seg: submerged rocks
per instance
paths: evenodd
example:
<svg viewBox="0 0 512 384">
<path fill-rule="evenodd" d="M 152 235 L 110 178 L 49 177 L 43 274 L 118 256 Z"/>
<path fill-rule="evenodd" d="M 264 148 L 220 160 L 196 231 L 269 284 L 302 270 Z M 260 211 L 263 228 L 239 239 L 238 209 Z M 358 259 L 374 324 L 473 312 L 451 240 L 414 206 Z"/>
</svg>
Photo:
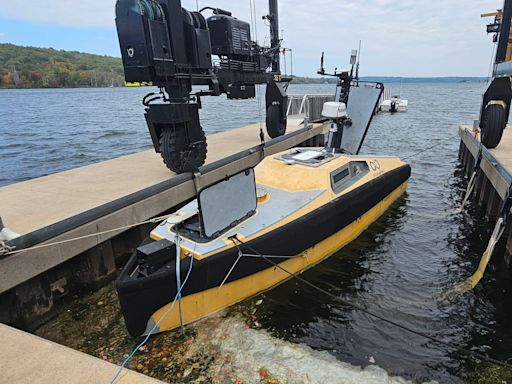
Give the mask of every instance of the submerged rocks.
<svg viewBox="0 0 512 384">
<path fill-rule="evenodd" d="M 182 336 L 179 330 L 153 335 L 146 345 L 138 350 L 127 367 L 149 376 L 171 383 L 258 384 L 347 384 L 398 384 L 409 383 L 405 379 L 391 376 L 383 369 L 373 365 L 363 369 L 340 361 L 328 353 L 316 351 L 306 346 L 284 341 L 272 336 L 258 324 L 256 313 L 261 302 L 257 301 L 251 308 L 233 308 L 228 315 L 221 313 L 186 327 L 186 337 Z M 60 315 L 37 331 L 38 335 L 113 363 L 120 364 L 141 340 L 127 335 L 113 283 L 104 288 L 84 297 L 76 297 L 61 311 Z"/>
<path fill-rule="evenodd" d="M 213 334 L 199 329 L 194 343 L 198 346 L 208 345 L 219 354 L 209 368 L 210 374 L 214 377 L 236 377 L 244 383 L 261 383 L 315 384 L 326 383 L 338 384 L 353 383 L 369 384 L 392 383 L 401 384 L 410 382 L 402 378 L 389 376 L 385 370 L 376 366 L 370 366 L 364 369 L 339 361 L 327 352 L 318 352 L 306 346 L 291 343 L 273 337 L 266 331 L 247 328 L 241 318 L 232 317 L 225 319 L 219 319 Z M 209 320 L 210 324 L 204 329 L 209 329 L 213 320 Z"/>
</svg>

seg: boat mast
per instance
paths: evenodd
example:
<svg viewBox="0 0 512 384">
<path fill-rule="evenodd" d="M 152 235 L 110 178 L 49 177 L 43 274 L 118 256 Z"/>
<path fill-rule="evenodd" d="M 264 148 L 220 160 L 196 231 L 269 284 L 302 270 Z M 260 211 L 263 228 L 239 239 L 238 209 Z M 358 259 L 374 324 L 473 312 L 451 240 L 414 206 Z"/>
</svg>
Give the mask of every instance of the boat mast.
<svg viewBox="0 0 512 384">
<path fill-rule="evenodd" d="M 281 43 L 279 35 L 279 23 L 278 4 L 278 0 L 269 0 L 269 15 L 266 17 L 270 24 L 270 28 L 271 48 L 276 50 L 276 53 L 272 62 L 272 72 L 280 73 L 280 69 L 279 50 Z"/>
</svg>

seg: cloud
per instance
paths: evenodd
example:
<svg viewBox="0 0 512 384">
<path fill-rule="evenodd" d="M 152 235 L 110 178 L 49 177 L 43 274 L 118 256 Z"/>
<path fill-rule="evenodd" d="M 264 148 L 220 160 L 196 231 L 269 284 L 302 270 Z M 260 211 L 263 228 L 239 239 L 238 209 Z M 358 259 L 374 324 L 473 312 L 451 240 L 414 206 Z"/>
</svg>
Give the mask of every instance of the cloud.
<svg viewBox="0 0 512 384">
<path fill-rule="evenodd" d="M 0 32 L 0 38 L 2 38 L 6 36 L 6 34 L 2 32 Z"/>
<path fill-rule="evenodd" d="M 350 52 L 362 39 L 362 73 L 366 75 L 402 75 L 406 76 L 463 75 L 486 75 L 493 44 L 485 32 L 485 23 L 479 16 L 481 12 L 496 10 L 503 5 L 503 0 L 482 0 L 478 1 L 456 0 L 431 0 L 427 2 L 414 0 L 280 0 L 280 29 L 284 30 L 285 45 L 293 49 L 294 65 L 297 74 L 313 75 L 319 65 L 321 51 L 326 51 L 326 68 L 347 66 Z M 66 0 L 32 0 L 28 3 L 9 0 L 0 0 L 0 18 L 50 24 L 68 27 L 114 29 L 114 0 L 90 0 L 86 1 Z M 215 0 L 182 0 L 182 6 L 191 10 L 208 5 L 231 10 L 235 16 L 243 20 L 250 21 L 249 1 Z M 255 0 L 257 9 L 256 19 L 259 41 L 268 41 L 268 29 L 260 18 L 268 11 L 268 0 Z"/>
</svg>

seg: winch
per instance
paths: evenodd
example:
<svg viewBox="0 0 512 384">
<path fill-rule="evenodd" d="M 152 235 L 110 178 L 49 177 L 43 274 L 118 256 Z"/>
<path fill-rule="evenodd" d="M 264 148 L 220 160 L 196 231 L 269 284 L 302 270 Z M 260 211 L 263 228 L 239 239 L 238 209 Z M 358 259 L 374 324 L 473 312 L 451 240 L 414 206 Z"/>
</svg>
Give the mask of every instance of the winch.
<svg viewBox="0 0 512 384">
<path fill-rule="evenodd" d="M 202 96 L 218 96 L 225 93 L 229 99 L 247 99 L 256 97 L 256 84 L 266 84 L 266 125 L 269 136 L 276 137 L 286 132 L 287 83 L 282 81 L 279 58 L 281 46 L 279 35 L 278 10 L 277 0 L 269 0 L 269 14 L 264 17 L 269 23 L 271 42 L 269 47 L 263 46 L 252 39 L 250 24 L 236 18 L 228 11 L 208 6 L 195 13 L 182 8 L 180 0 L 118 0 L 116 4 L 116 22 L 126 82 L 151 84 L 160 88 L 158 92 L 152 92 L 145 96 L 143 102 L 146 108 L 145 117 L 155 150 L 161 154 L 167 167 L 177 173 L 192 172 L 205 163 L 207 150 L 206 138 L 199 117 Z M 213 15 L 207 19 L 202 15 L 207 11 L 212 11 Z M 208 89 L 195 90 L 192 86 L 207 86 Z M 218 60 L 213 64 L 212 55 L 218 56 Z"/>
</svg>

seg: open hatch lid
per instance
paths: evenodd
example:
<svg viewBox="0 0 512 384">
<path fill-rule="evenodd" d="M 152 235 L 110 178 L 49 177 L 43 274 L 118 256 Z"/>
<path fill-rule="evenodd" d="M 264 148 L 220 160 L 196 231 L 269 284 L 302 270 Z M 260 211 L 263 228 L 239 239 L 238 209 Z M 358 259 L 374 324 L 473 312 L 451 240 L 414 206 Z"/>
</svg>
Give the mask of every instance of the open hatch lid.
<svg viewBox="0 0 512 384">
<path fill-rule="evenodd" d="M 357 81 L 351 86 L 347 106 L 347 114 L 352 121 L 352 125 L 344 128 L 341 146 L 341 150 L 345 153 L 353 155 L 359 154 L 361 148 L 373 117 L 377 108 L 379 100 L 381 97 L 384 87 L 381 83 L 377 83 Z"/>
<path fill-rule="evenodd" d="M 202 232 L 206 237 L 211 238 L 231 228 L 255 213 L 257 206 L 257 199 L 255 175 L 253 169 L 249 169 L 229 177 L 200 191 L 198 196 L 199 214 Z"/>
</svg>

